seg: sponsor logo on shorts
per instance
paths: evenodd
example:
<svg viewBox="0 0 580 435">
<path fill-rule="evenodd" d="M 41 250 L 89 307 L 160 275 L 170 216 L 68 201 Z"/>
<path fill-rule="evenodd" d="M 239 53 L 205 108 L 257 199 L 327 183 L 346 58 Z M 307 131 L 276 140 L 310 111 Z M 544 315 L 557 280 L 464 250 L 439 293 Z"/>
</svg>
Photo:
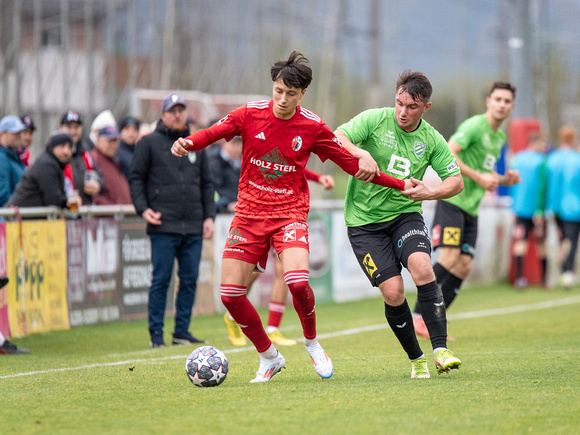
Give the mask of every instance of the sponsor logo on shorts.
<svg viewBox="0 0 580 435">
<path fill-rule="evenodd" d="M 283 240 L 284 243 L 296 241 L 296 229 L 292 228 L 288 228 L 284 233 Z"/>
<path fill-rule="evenodd" d="M 460 242 L 461 234 L 461 229 L 456 227 L 445 227 L 443 231 L 443 244 L 446 245 L 450 245 L 459 246 Z"/>
<path fill-rule="evenodd" d="M 363 265 L 368 275 L 372 278 L 373 274 L 377 271 L 377 268 L 370 254 L 371 253 L 367 253 L 363 261 Z"/>
<path fill-rule="evenodd" d="M 441 226 L 439 225 L 435 225 L 432 229 L 432 240 L 434 245 L 439 245 L 440 243 L 441 230 Z"/>
<path fill-rule="evenodd" d="M 245 250 L 236 248 L 225 248 L 224 251 L 234 252 L 245 253 Z"/>
<path fill-rule="evenodd" d="M 233 227 L 230 231 L 227 238 L 227 245 L 232 246 L 238 243 L 239 242 L 247 242 L 247 239 L 241 235 L 237 227 Z"/>
<path fill-rule="evenodd" d="M 306 237 L 304 236 L 303 236 L 299 238 L 299 242 L 300 241 L 307 244 L 308 242 Z"/>
<path fill-rule="evenodd" d="M 466 243 L 462 245 L 462 252 L 468 254 L 474 255 L 474 248 L 468 244 Z"/>
<path fill-rule="evenodd" d="M 398 241 L 397 244 L 399 248 L 401 248 L 405 240 L 410 237 L 418 235 L 423 236 L 428 238 L 428 231 L 426 227 L 421 228 L 423 229 L 413 229 L 404 234 Z"/>
</svg>

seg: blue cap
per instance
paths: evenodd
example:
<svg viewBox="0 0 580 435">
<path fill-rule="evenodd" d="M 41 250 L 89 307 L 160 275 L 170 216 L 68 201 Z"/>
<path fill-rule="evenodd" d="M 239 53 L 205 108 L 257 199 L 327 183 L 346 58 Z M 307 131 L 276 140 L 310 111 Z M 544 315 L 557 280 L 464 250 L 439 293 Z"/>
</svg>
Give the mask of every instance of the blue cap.
<svg viewBox="0 0 580 435">
<path fill-rule="evenodd" d="M 98 138 L 103 137 L 107 139 L 117 139 L 119 136 L 119 132 L 116 126 L 108 126 L 98 130 Z"/>
<path fill-rule="evenodd" d="M 0 132 L 19 133 L 27 128 L 18 116 L 8 115 L 0 120 Z"/>
<path fill-rule="evenodd" d="M 170 94 L 164 98 L 161 107 L 162 112 L 165 112 L 171 110 L 174 106 L 179 105 L 186 107 L 186 102 L 180 97 L 176 94 Z"/>
</svg>

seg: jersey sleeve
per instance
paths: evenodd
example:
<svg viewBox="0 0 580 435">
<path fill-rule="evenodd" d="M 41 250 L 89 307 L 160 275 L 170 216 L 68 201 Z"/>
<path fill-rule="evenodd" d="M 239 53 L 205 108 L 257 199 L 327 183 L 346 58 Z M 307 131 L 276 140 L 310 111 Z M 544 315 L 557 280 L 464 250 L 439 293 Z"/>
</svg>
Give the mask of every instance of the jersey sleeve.
<svg viewBox="0 0 580 435">
<path fill-rule="evenodd" d="M 344 148 L 338 139 L 326 125 L 322 123 L 315 147 L 316 152 L 323 162 L 328 158 L 336 164 L 348 174 L 354 176 L 359 169 L 358 160 Z M 404 181 L 392 177 L 381 172 L 380 175 L 373 178 L 372 183 L 400 190 L 404 189 Z"/>
<path fill-rule="evenodd" d="M 304 168 L 304 172 L 307 179 L 307 180 L 311 181 L 318 182 L 319 178 L 320 178 L 321 174 L 318 173 L 307 168 Z"/>
<path fill-rule="evenodd" d="M 461 173 L 458 165 L 448 145 L 443 136 L 436 134 L 434 137 L 435 144 L 435 149 L 431 157 L 431 166 L 442 180 L 450 176 L 458 175 Z"/>
<path fill-rule="evenodd" d="M 234 137 L 241 134 L 244 117 L 246 110 L 246 106 L 241 106 L 229 113 L 219 121 L 210 127 L 196 132 L 185 138 L 187 140 L 191 140 L 194 144 L 186 149 L 191 151 L 198 151 L 222 139 L 229 141 Z"/>
<path fill-rule="evenodd" d="M 450 137 L 449 141 L 452 141 L 458 144 L 462 150 L 467 149 L 474 141 L 474 136 L 478 130 L 476 125 L 476 118 L 472 117 L 461 123 L 454 134 Z"/>
<path fill-rule="evenodd" d="M 380 113 L 379 109 L 370 109 L 360 113 L 349 121 L 338 128 L 354 145 L 359 145 L 371 136 L 374 128 L 380 120 L 377 118 Z"/>
</svg>

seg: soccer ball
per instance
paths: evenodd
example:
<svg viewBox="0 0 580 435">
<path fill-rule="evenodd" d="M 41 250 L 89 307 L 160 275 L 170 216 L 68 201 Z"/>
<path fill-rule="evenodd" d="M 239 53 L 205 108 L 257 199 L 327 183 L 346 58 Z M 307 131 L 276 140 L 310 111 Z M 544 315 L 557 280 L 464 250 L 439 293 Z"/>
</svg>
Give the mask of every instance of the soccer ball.
<svg viewBox="0 0 580 435">
<path fill-rule="evenodd" d="M 229 364 L 223 352 L 211 346 L 203 346 L 194 350 L 187 359 L 185 366 L 186 373 L 190 381 L 195 385 L 199 387 L 212 387 L 220 385 L 226 379 L 229 369 Z"/>
</svg>

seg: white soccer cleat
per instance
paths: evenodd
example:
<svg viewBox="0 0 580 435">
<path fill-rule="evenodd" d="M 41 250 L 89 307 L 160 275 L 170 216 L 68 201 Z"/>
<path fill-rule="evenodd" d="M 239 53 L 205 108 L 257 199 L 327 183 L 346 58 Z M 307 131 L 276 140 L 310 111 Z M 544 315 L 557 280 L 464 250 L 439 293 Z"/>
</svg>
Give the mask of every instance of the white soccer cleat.
<svg viewBox="0 0 580 435">
<path fill-rule="evenodd" d="M 267 382 L 276 374 L 280 372 L 282 368 L 285 368 L 285 360 L 283 356 L 277 351 L 276 357 L 272 359 L 267 359 L 260 357 L 260 364 L 259 369 L 256 373 L 255 379 L 251 380 L 250 383 Z"/>
<path fill-rule="evenodd" d="M 318 375 L 324 379 L 330 378 L 333 374 L 333 365 L 331 360 L 323 349 L 317 341 L 316 343 L 306 347 L 314 365 L 316 371 Z"/>
</svg>

